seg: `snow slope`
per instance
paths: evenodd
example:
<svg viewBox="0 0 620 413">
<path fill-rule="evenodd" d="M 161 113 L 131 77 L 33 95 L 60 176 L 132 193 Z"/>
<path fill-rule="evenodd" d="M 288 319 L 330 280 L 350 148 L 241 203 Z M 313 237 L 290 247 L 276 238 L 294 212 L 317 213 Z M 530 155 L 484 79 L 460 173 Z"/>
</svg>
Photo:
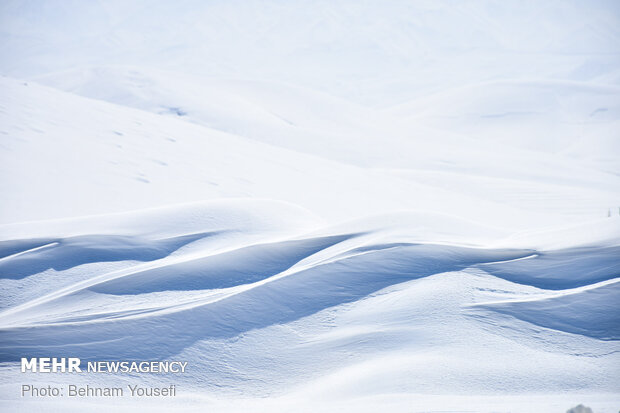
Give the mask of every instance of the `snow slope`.
<svg viewBox="0 0 620 413">
<path fill-rule="evenodd" d="M 5 100 L 2 106 L 3 144 L 2 191 L 13 194 L 2 206 L 3 222 L 86 215 L 222 197 L 251 197 L 281 199 L 311 209 L 327 219 L 338 220 L 403 209 L 434 211 L 502 227 L 521 229 L 604 216 L 609 206 L 620 204 L 620 178 L 597 165 L 577 162 L 565 157 L 517 150 L 506 151 L 504 146 L 472 142 L 465 149 L 456 147 L 459 136 L 445 135 L 435 138 L 436 131 L 429 132 L 432 138 L 420 132 L 413 140 L 397 136 L 380 144 L 368 137 L 350 144 L 344 139 L 329 145 L 329 136 L 320 135 L 321 122 L 316 116 L 307 124 L 317 124 L 315 134 L 326 140 L 315 142 L 317 151 L 290 150 L 238 135 L 196 125 L 179 117 L 160 116 L 81 98 L 31 83 L 4 78 L 1 83 Z M 45 173 L 23 166 L 29 162 L 37 163 Z M 310 108 L 321 107 L 320 103 L 305 100 L 298 98 Z M 319 156 L 330 149 L 333 160 Z M 55 200 L 42 209 L 40 205 L 50 199 Z M 351 157 L 357 158 L 355 164 L 346 161 Z M 297 127 L 287 131 L 292 137 Z M 499 192 L 510 192 L 511 199 Z M 521 193 L 514 202 L 515 190 Z M 36 186 L 42 190 L 29 191 Z"/>
<path fill-rule="evenodd" d="M 0 5 L 0 407 L 9 411 L 109 411 L 110 399 L 48 400 L 19 398 L 19 359 L 26 355 L 80 357 L 85 360 L 188 360 L 188 372 L 180 375 L 28 375 L 33 385 L 178 385 L 180 395 L 173 400 L 115 399 L 118 410 L 189 411 L 463 411 L 500 412 L 563 411 L 582 402 L 598 412 L 615 412 L 620 402 L 620 308 L 620 139 L 620 13 L 615 2 L 470 2 L 246 1 L 241 5 L 228 2 L 65 1 L 59 3 L 7 1 Z"/>
<path fill-rule="evenodd" d="M 216 396 L 214 405 L 229 397 L 311 397 L 356 403 L 359 396 L 408 395 L 411 404 L 415 393 L 456 395 L 477 394 L 579 393 L 604 395 L 617 389 L 617 325 L 619 219 L 603 219 L 590 227 L 604 237 L 612 224 L 615 235 L 604 250 L 587 243 L 559 249 L 494 248 L 505 236 L 483 227 L 477 231 L 486 234 L 488 246 L 443 243 L 427 214 L 386 216 L 327 228 L 289 204 L 238 200 L 221 201 L 106 216 L 5 226 L 2 231 L 11 237 L 2 242 L 1 274 L 6 306 L 0 315 L 1 336 L 0 357 L 7 367 L 2 374 L 17 378 L 18 372 L 8 367 L 22 355 L 70 354 L 87 360 L 166 359 L 190 360 L 190 372 L 173 380 L 186 391 Z M 476 233 L 473 224 L 444 216 L 438 220 L 453 232 Z M 171 377 L 139 376 L 142 383 L 164 385 Z M 115 383 L 131 382 L 131 377 L 114 376 Z M 34 232 L 50 238 L 28 239 Z M 72 381 L 93 383 L 86 378 L 72 377 Z M 14 385 L 5 385 L 7 395 Z"/>
</svg>

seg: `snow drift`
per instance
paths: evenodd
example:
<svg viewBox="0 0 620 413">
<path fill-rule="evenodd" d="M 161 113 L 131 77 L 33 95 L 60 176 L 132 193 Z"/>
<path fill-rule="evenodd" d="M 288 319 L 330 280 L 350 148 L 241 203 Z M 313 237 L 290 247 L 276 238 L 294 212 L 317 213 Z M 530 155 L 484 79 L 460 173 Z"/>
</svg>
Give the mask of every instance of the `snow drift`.
<svg viewBox="0 0 620 413">
<path fill-rule="evenodd" d="M 109 411 L 104 400 L 27 400 L 18 396 L 22 377 L 17 362 L 23 356 L 81 357 L 85 360 L 172 359 L 188 361 L 187 373 L 179 376 L 113 375 L 29 376 L 33 384 L 131 385 L 179 385 L 179 397 L 172 402 L 118 399 L 119 410 L 248 411 L 564 411 L 583 402 L 597 412 L 617 411 L 619 382 L 620 152 L 617 136 L 620 119 L 619 12 L 612 2 L 549 1 L 543 4 L 468 2 L 250 1 L 238 3 L 188 0 L 173 2 L 140 1 L 40 2 L 5 1 L 0 4 L 0 373 L 0 405 L 10 411 Z"/>
</svg>

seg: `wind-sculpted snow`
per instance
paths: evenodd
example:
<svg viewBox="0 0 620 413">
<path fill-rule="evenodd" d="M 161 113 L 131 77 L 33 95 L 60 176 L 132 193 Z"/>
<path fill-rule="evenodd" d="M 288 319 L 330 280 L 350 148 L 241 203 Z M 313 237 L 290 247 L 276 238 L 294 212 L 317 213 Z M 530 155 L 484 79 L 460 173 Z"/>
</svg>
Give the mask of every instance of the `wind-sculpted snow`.
<svg viewBox="0 0 620 413">
<path fill-rule="evenodd" d="M 620 10 L 614 1 L 401 1 L 249 0 L 242 2 L 183 0 L 56 2 L 0 1 L 0 408 L 7 411 L 110 411 L 109 399 L 20 398 L 18 384 L 114 386 L 179 384 L 175 400 L 115 398 L 119 411 L 361 411 L 563 411 L 583 403 L 598 413 L 617 412 L 620 383 L 620 257 L 620 75 L 619 66 Z M 82 358 L 89 360 L 187 360 L 188 370 L 180 375 L 21 374 L 18 359 L 33 356 Z"/>
<path fill-rule="evenodd" d="M 178 290 L 182 291 L 208 289 L 222 289 L 255 282 L 262 280 L 286 270 L 308 256 L 352 236 L 336 236 L 253 245 L 230 251 L 135 272 L 90 286 L 89 290 L 101 293 L 121 295 L 126 294 L 137 294 L 170 290 Z"/>
<path fill-rule="evenodd" d="M 136 357 L 140 355 L 158 358 L 171 356 L 197 340 L 215 337 L 233 337 L 250 330 L 293 321 L 331 307 L 358 300 L 385 287 L 395 284 L 448 271 L 460 270 L 477 263 L 518 258 L 531 255 L 531 251 L 490 250 L 439 245 L 410 244 L 367 246 L 355 248 L 312 264 L 293 266 L 302 259 L 311 260 L 313 254 L 351 236 L 346 235 L 247 247 L 180 264 L 162 265 L 154 269 L 131 273 L 93 284 L 30 306 L 23 306 L 30 317 L 24 329 L 18 324 L 2 332 L 5 361 L 23 353 L 58 350 L 88 340 L 105 344 L 84 346 L 83 350 L 76 349 L 82 357 Z M 166 290 L 227 289 L 223 295 L 210 302 L 201 297 L 191 303 L 136 309 L 128 299 L 123 304 L 132 310 L 124 312 L 117 301 L 108 312 L 101 312 L 101 297 L 87 292 L 120 295 L 149 293 Z M 94 307 L 98 313 L 80 316 L 80 307 L 88 314 Z M 19 317 L 20 309 L 4 320 L 10 323 L 11 317 Z M 96 320 L 108 324 L 104 325 L 89 323 Z M 64 310 L 65 303 L 71 304 Z"/>
<path fill-rule="evenodd" d="M 325 228 L 317 233 L 256 242 L 243 235 L 243 228 L 225 249 L 205 242 L 214 239 L 219 243 L 231 235 L 224 231 L 208 231 L 161 239 L 124 235 L 94 235 L 63 238 L 3 241 L 5 255 L 0 262 L 0 270 L 6 286 L 16 289 L 19 284 L 8 284 L 44 271 L 42 282 L 54 283 L 50 267 L 58 274 L 68 270 L 88 272 L 88 277 L 0 312 L 0 361 L 12 361 L 24 354 L 38 355 L 67 353 L 87 359 L 167 358 L 208 340 L 232 340 L 253 331 L 294 323 L 325 311 L 361 301 L 385 289 L 416 280 L 458 272 L 473 278 L 478 270 L 510 282 L 556 291 L 616 278 L 619 262 L 616 248 L 573 248 L 551 251 L 464 246 L 406 241 L 407 231 L 415 231 L 415 227 L 396 231 L 376 226 L 379 221 L 371 225 L 353 222 L 347 228 L 359 227 L 359 231 Z M 488 310 L 479 322 L 494 322 L 493 314 L 501 314 L 554 330 L 605 340 L 618 340 L 618 314 L 613 305 L 620 297 L 616 282 L 556 296 L 514 301 L 511 296 L 497 303 L 477 305 L 471 308 Z M 123 268 L 110 271 L 95 264 L 123 260 Z M 158 225 L 168 227 L 153 214 L 151 233 L 156 234 Z M 101 217 L 110 222 L 123 217 Z M 219 229 L 227 227 L 220 220 Z"/>
<path fill-rule="evenodd" d="M 573 288 L 587 285 L 620 277 L 620 247 L 616 246 L 605 247 L 601 246 L 588 246 L 538 252 L 529 259 L 495 263 L 481 264 L 480 267 L 489 273 L 513 282 L 521 283 L 545 289 L 556 290 Z"/>
<path fill-rule="evenodd" d="M 150 261 L 164 257 L 181 247 L 198 239 L 204 238 L 214 234 L 204 233 L 199 233 L 159 240 L 150 240 L 137 237 L 102 235 L 89 235 L 72 237 L 61 239 L 4 241 L 0 243 L 1 251 L 15 251 L 27 244 L 31 248 L 25 249 L 0 259 L 0 277 L 13 278 L 19 278 L 38 273 L 50 268 L 57 270 L 63 270 L 87 263 L 97 262 L 131 260 L 142 261 Z"/>
<path fill-rule="evenodd" d="M 22 356 L 78 356 L 90 360 L 185 358 L 192 369 L 180 379 L 188 389 L 246 396 L 285 393 L 300 385 L 304 392 L 342 395 L 435 392 L 463 393 L 562 392 L 571 389 L 613 393 L 618 387 L 618 327 L 619 223 L 612 206 L 618 203 L 618 177 L 596 163 L 570 162 L 560 156 L 494 146 L 483 141 L 409 127 L 394 117 L 368 115 L 338 100 L 320 105 L 321 96 L 295 90 L 297 100 L 322 108 L 308 118 L 282 103 L 293 96 L 286 87 L 274 95 L 266 88 L 238 86 L 239 97 L 255 89 L 255 107 L 270 108 L 248 121 L 252 139 L 215 130 L 195 123 L 92 100 L 3 77 L 0 85 L 11 98 L 0 109 L 8 124 L 1 146 L 2 191 L 13 195 L 0 204 L 5 225 L 0 226 L 0 358 L 9 367 Z M 216 113 L 195 103 L 221 120 L 221 131 L 240 122 L 226 118 L 238 108 L 236 100 Z M 364 120 L 337 127 L 332 112 L 345 113 Z M 613 146 L 595 153 L 608 160 L 614 157 Z M 42 175 L 22 166 L 35 163 L 48 172 Z M 268 136 L 286 149 L 257 142 Z M 373 145 L 378 128 L 386 140 Z M 294 125 L 279 121 L 295 113 Z M 1 370 L 13 383 L 13 373 Z M 297 137 L 310 147 L 297 146 Z"/>
<path fill-rule="evenodd" d="M 603 340 L 620 340 L 620 312 L 617 304 L 620 297 L 620 279 L 613 282 L 584 288 L 546 298 L 512 301 L 479 305 L 475 308 L 487 309 L 502 314 L 506 314 L 539 326 L 574 334 L 579 334 Z M 486 317 L 493 318 L 487 314 Z"/>
</svg>

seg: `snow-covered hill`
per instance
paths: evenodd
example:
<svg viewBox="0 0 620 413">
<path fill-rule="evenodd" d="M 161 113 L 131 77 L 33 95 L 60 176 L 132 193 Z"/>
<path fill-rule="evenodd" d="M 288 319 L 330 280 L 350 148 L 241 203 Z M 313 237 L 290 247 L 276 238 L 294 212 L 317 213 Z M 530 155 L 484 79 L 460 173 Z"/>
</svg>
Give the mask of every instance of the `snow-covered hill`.
<svg viewBox="0 0 620 413">
<path fill-rule="evenodd" d="M 563 411 L 582 402 L 598 412 L 617 412 L 620 356 L 620 138 L 620 12 L 614 2 L 466 2 L 248 1 L 241 4 L 215 1 L 146 2 L 3 2 L 0 6 L 0 313 L 0 406 L 10 411 L 109 411 L 110 399 L 28 399 L 19 397 L 21 356 L 65 356 L 93 360 L 186 360 L 189 368 L 183 375 L 28 375 L 29 382 L 40 385 L 179 385 L 179 396 L 172 401 L 114 399 L 120 410 L 251 411 Z"/>
</svg>

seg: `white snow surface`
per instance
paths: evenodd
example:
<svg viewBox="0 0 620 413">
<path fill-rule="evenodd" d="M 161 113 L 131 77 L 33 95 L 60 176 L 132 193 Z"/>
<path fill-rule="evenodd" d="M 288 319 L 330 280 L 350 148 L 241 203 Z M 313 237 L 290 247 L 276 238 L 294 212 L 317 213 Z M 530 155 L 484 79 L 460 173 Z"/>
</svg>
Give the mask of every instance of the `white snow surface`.
<svg viewBox="0 0 620 413">
<path fill-rule="evenodd" d="M 459 411 L 494 412 L 564 411 L 581 403 L 598 412 L 617 412 L 620 401 L 620 6 L 610 1 L 578 2 L 318 1 L 75 1 L 5 1 L 0 6 L 0 406 L 8 411 L 110 411 L 105 398 L 44 400 L 20 398 L 19 357 L 79 357 L 85 360 L 185 360 L 190 366 L 182 375 L 28 375 L 29 383 L 40 384 L 107 386 L 177 384 L 179 396 L 173 400 L 114 399 L 119 410 L 188 411 Z"/>
</svg>

